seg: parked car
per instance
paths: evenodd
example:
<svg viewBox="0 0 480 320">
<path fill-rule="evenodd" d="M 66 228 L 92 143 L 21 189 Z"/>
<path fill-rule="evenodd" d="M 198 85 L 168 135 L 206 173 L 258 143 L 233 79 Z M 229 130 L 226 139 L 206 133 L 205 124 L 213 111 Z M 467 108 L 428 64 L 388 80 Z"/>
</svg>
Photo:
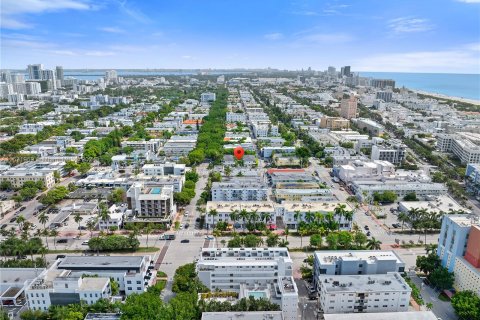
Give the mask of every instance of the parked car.
<svg viewBox="0 0 480 320">
<path fill-rule="evenodd" d="M 188 243 L 191 241 L 188 239 L 184 239 L 179 242 L 183 243 Z"/>
<path fill-rule="evenodd" d="M 189 223 L 186 223 L 184 226 L 185 229 L 188 229 L 189 227 Z"/>
<path fill-rule="evenodd" d="M 365 230 L 369 230 L 369 226 L 367 225 L 365 225 L 364 228 Z"/>
<path fill-rule="evenodd" d="M 215 239 L 214 236 L 208 235 L 204 238 L 207 240 L 214 240 Z"/>
<path fill-rule="evenodd" d="M 65 255 L 57 255 L 56 257 L 57 261 L 59 259 L 65 258 L 67 256 Z"/>
<path fill-rule="evenodd" d="M 371 232 L 369 231 L 365 234 L 368 236 L 372 235 L 371 234 Z"/>
<path fill-rule="evenodd" d="M 23 206 L 19 209 L 20 212 L 25 210 L 26 208 L 27 207 Z"/>
<path fill-rule="evenodd" d="M 80 226 L 79 225 L 78 230 L 85 230 L 88 229 L 84 226 Z"/>
<path fill-rule="evenodd" d="M 85 240 L 87 241 L 83 241 L 82 244 L 83 245 L 88 245 L 89 243 L 89 241 Z"/>
<path fill-rule="evenodd" d="M 10 223 L 14 223 L 16 221 L 16 217 L 14 217 L 10 219 Z"/>
<path fill-rule="evenodd" d="M 68 239 L 65 239 L 64 238 L 56 240 L 57 243 L 67 243 L 68 241 Z"/>
</svg>

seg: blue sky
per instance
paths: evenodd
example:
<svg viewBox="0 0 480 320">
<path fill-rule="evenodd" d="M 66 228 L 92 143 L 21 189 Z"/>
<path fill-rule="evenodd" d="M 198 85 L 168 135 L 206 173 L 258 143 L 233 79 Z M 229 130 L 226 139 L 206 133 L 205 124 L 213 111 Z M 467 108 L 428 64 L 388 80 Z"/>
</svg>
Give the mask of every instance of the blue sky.
<svg viewBox="0 0 480 320">
<path fill-rule="evenodd" d="M 299 69 L 311 67 L 317 70 L 323 70 L 330 66 L 351 65 L 354 71 L 454 72 L 467 73 L 480 73 L 480 0 L 314 0 L 310 1 L 256 0 L 166 0 L 148 1 L 135 0 L 1 0 L 1 68 L 23 68 L 30 63 L 42 63 L 47 67 L 62 65 L 66 68 L 261 68 Z"/>
</svg>

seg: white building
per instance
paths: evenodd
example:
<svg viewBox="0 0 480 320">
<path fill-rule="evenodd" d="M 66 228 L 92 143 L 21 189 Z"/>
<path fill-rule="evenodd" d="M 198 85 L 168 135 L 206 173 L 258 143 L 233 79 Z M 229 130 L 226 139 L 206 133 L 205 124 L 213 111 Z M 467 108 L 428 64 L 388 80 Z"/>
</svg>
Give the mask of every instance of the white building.
<svg viewBox="0 0 480 320">
<path fill-rule="evenodd" d="M 80 274 L 67 270 L 56 269 L 57 260 L 56 264 L 33 282 L 25 291 L 25 295 L 30 309 L 43 311 L 47 310 L 52 305 L 63 305 L 84 302 L 90 305 L 101 299 L 110 299 L 111 295 L 110 277 L 84 277 Z"/>
<path fill-rule="evenodd" d="M 480 133 L 462 132 L 458 132 L 455 134 L 439 134 L 437 137 L 437 150 L 444 152 L 451 152 L 459 158 L 463 164 L 474 163 L 480 163 Z"/>
<path fill-rule="evenodd" d="M 229 122 L 239 122 L 244 123 L 247 121 L 246 114 L 242 112 L 243 113 L 231 112 L 227 112 L 226 115 L 226 121 Z"/>
<path fill-rule="evenodd" d="M 334 251 L 316 251 L 314 254 L 314 281 L 318 290 L 320 284 L 316 281 L 318 276 L 323 275 L 353 275 L 384 274 L 388 272 L 405 272 L 405 264 L 394 251 L 362 250 L 357 250 L 353 251 L 347 250 L 336 250 Z"/>
<path fill-rule="evenodd" d="M 170 221 L 176 212 L 176 206 L 173 199 L 174 187 L 166 185 L 162 187 L 158 186 L 147 186 L 140 182 L 135 182 L 127 191 L 127 199 L 128 209 L 132 210 L 138 217 L 149 218 L 157 218 L 166 221 Z"/>
<path fill-rule="evenodd" d="M 150 256 L 68 256 L 64 258 L 57 260 L 56 269 L 70 270 L 75 273 L 82 275 L 82 274 L 103 276 L 114 279 L 119 285 L 120 292 L 129 295 L 133 293 L 143 293 L 153 282 L 154 276 L 151 274 L 154 267 L 154 262 Z"/>
<path fill-rule="evenodd" d="M 205 218 L 205 222 L 208 227 L 213 226 L 214 223 L 222 222 L 226 222 L 233 225 L 236 228 L 244 228 L 248 221 L 241 218 L 235 221 L 230 218 L 230 214 L 234 212 L 239 213 L 243 211 L 251 212 L 255 211 L 261 218 L 263 214 L 266 218 L 261 220 L 274 221 L 275 215 L 275 208 L 273 203 L 269 201 L 208 201 L 206 205 L 206 212 L 209 213 L 214 209 L 219 214 L 215 217 L 209 214 Z"/>
<path fill-rule="evenodd" d="M 295 147 L 291 147 L 285 146 L 287 147 L 263 147 L 261 150 L 261 152 L 264 158 L 268 158 L 272 157 L 273 154 L 295 154 Z"/>
<path fill-rule="evenodd" d="M 398 272 L 391 272 L 393 273 L 369 275 L 319 275 L 318 280 L 320 288 L 320 307 L 325 314 L 334 313 L 356 313 L 395 312 L 408 311 L 411 289 L 409 286 Z"/>
<path fill-rule="evenodd" d="M 353 313 L 343 314 L 324 314 L 323 316 L 324 320 L 438 320 L 437 316 L 431 311 L 405 311 L 403 312 L 387 312 L 365 313 Z"/>
<path fill-rule="evenodd" d="M 297 312 L 298 306 L 298 291 L 292 276 L 293 264 L 288 252 L 287 248 L 203 248 L 201 256 L 196 266 L 199 279 L 212 291 L 219 290 L 239 293 L 240 298 L 244 297 L 265 298 L 281 306 L 284 320 L 294 320 L 298 318 Z"/>
<path fill-rule="evenodd" d="M 163 163 L 145 164 L 142 168 L 143 173 L 147 176 L 157 176 L 172 175 L 176 175 L 180 176 L 184 174 L 185 174 L 185 168 L 186 168 L 185 164 L 178 164 L 171 162 L 167 162 Z"/>
<path fill-rule="evenodd" d="M 288 201 L 283 201 L 280 205 L 276 207 L 276 215 L 282 217 L 284 224 L 292 229 L 298 229 L 298 224 L 302 221 L 307 221 L 313 213 L 320 213 L 325 216 L 328 213 L 333 213 L 336 208 L 341 205 L 345 205 L 345 210 L 353 212 L 353 210 L 349 204 L 341 202 L 304 202 L 300 203 L 296 201 L 292 202 Z M 350 230 L 351 228 L 352 220 L 349 220 L 342 216 L 342 217 L 335 215 L 335 221 L 339 223 L 339 230 Z"/>
<path fill-rule="evenodd" d="M 206 92 L 201 94 L 201 102 L 212 102 L 216 100 L 216 93 Z"/>
<path fill-rule="evenodd" d="M 100 218 L 98 221 L 98 230 L 108 231 L 112 227 L 119 229 L 121 228 L 126 213 L 127 207 L 125 204 L 118 206 L 115 204 L 108 208 L 109 214 L 109 218 L 105 220 Z"/>
<path fill-rule="evenodd" d="M 262 182 L 257 179 L 251 179 L 247 180 L 235 180 L 228 182 L 214 182 L 211 189 L 213 201 L 263 201 L 267 200 L 268 188 L 266 184 Z"/>
<path fill-rule="evenodd" d="M 406 154 L 406 146 L 402 144 L 397 144 L 399 145 L 394 145 L 389 147 L 376 145 L 372 145 L 371 156 L 371 160 L 379 160 L 386 161 L 390 162 L 394 164 L 399 164 L 403 162 L 405 158 Z"/>
</svg>

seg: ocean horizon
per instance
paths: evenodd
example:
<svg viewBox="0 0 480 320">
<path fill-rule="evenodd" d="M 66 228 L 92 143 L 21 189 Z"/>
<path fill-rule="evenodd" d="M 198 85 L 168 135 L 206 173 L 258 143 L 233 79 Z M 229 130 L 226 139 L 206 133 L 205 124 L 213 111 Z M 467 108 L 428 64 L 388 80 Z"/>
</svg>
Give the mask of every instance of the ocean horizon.
<svg viewBox="0 0 480 320">
<path fill-rule="evenodd" d="M 387 79 L 392 79 L 396 81 L 396 88 L 404 87 L 403 86 L 407 88 L 436 94 L 440 94 L 448 96 L 475 100 L 480 101 L 480 74 L 464 74 L 442 73 L 414 73 L 392 72 L 359 72 L 359 75 L 363 77 L 367 77 Z"/>
</svg>

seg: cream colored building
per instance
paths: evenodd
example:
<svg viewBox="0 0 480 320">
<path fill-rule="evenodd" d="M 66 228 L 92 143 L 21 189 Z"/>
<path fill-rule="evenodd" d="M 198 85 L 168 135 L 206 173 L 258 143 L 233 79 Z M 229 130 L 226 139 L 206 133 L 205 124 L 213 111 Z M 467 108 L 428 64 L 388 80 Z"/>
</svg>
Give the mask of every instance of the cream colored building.
<svg viewBox="0 0 480 320">
<path fill-rule="evenodd" d="M 454 288 L 458 291 L 462 291 L 469 290 L 475 292 L 480 298 L 480 268 L 476 268 L 467 261 L 462 257 L 456 257 L 454 269 L 455 280 L 454 283 Z"/>
<path fill-rule="evenodd" d="M 325 128 L 333 130 L 338 129 L 348 129 L 350 126 L 350 121 L 346 119 L 339 117 L 333 117 L 325 116 L 321 118 L 320 119 L 320 126 L 321 128 Z"/>
<path fill-rule="evenodd" d="M 0 175 L 0 181 L 10 181 L 13 188 L 19 188 L 27 181 L 32 181 L 36 182 L 38 181 L 42 181 L 47 189 L 51 188 L 55 183 L 54 175 L 53 172 L 37 172 L 39 171 L 34 172 L 14 171 L 10 171 Z"/>
</svg>

